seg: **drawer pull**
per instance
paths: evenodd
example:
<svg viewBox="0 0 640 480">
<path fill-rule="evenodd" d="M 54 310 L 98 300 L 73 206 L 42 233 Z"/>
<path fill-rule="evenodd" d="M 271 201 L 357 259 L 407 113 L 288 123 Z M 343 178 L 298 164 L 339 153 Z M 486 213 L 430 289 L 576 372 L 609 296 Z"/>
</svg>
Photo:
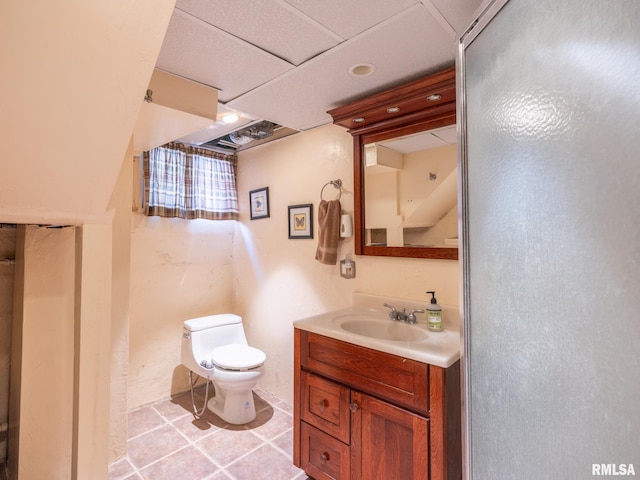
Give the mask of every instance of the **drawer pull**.
<svg viewBox="0 0 640 480">
<path fill-rule="evenodd" d="M 356 413 L 359 407 L 357 403 L 356 402 L 352 402 L 349 407 L 352 413 Z"/>
<path fill-rule="evenodd" d="M 323 452 L 320 456 L 320 459 L 322 463 L 325 463 L 330 460 L 330 457 L 328 453 L 327 452 Z"/>
<path fill-rule="evenodd" d="M 318 407 L 319 405 L 320 409 L 324 409 L 324 408 L 328 407 L 329 403 L 330 402 L 326 399 L 323 399 L 318 402 Z"/>
</svg>

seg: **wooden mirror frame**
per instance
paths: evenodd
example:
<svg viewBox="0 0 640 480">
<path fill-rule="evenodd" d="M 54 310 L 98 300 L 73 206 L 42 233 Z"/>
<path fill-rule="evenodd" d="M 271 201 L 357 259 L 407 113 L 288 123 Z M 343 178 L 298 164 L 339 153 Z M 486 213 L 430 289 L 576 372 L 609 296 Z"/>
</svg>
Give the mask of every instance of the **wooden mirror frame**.
<svg viewBox="0 0 640 480">
<path fill-rule="evenodd" d="M 327 112 L 333 117 L 334 124 L 346 127 L 353 137 L 354 155 L 354 209 L 355 255 L 363 255 L 438 259 L 458 260 L 458 248 L 438 247 L 395 247 L 366 245 L 365 224 L 365 200 L 363 147 L 367 144 L 456 124 L 455 68 L 453 67 L 426 77 L 331 110 Z M 426 100 L 432 95 L 439 95 L 438 100 Z M 398 111 L 388 111 L 393 107 L 397 107 Z"/>
</svg>

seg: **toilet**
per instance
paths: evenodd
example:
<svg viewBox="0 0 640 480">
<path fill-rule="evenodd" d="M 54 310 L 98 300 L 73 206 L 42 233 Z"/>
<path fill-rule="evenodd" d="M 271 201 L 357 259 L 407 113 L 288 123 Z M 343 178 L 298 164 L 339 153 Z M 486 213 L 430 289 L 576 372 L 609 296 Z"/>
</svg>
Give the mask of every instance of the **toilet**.
<svg viewBox="0 0 640 480">
<path fill-rule="evenodd" d="M 212 381 L 215 388 L 215 396 L 207 402 L 207 408 L 227 422 L 238 425 L 250 422 L 256 417 L 252 389 L 264 372 L 265 353 L 258 349 L 248 345 L 240 316 L 233 314 L 217 314 L 184 321 L 181 351 L 181 363 L 194 373 Z"/>
</svg>

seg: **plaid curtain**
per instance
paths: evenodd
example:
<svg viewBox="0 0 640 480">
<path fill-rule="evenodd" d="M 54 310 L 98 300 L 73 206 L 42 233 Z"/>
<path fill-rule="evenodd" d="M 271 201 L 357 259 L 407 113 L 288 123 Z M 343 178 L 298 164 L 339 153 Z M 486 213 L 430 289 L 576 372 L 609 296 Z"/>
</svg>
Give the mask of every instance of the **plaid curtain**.
<svg viewBox="0 0 640 480">
<path fill-rule="evenodd" d="M 227 155 L 200 148 L 174 143 L 170 143 L 143 153 L 145 188 L 145 213 L 150 216 L 175 217 L 190 219 L 200 218 L 212 220 L 238 219 L 238 206 L 236 184 L 236 175 L 237 159 L 236 155 Z"/>
</svg>

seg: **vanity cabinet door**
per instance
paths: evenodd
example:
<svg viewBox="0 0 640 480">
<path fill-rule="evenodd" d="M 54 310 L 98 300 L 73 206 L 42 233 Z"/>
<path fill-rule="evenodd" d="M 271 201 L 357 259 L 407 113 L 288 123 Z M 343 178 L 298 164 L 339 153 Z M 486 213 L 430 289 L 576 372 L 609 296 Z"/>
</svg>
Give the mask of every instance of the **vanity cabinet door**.
<svg viewBox="0 0 640 480">
<path fill-rule="evenodd" d="M 353 478 L 362 479 L 400 479 L 427 480 L 429 476 L 429 450 L 428 419 L 394 406 L 386 402 L 360 392 L 352 391 L 351 396 L 352 405 L 356 405 L 352 419 L 352 460 Z"/>
</svg>

